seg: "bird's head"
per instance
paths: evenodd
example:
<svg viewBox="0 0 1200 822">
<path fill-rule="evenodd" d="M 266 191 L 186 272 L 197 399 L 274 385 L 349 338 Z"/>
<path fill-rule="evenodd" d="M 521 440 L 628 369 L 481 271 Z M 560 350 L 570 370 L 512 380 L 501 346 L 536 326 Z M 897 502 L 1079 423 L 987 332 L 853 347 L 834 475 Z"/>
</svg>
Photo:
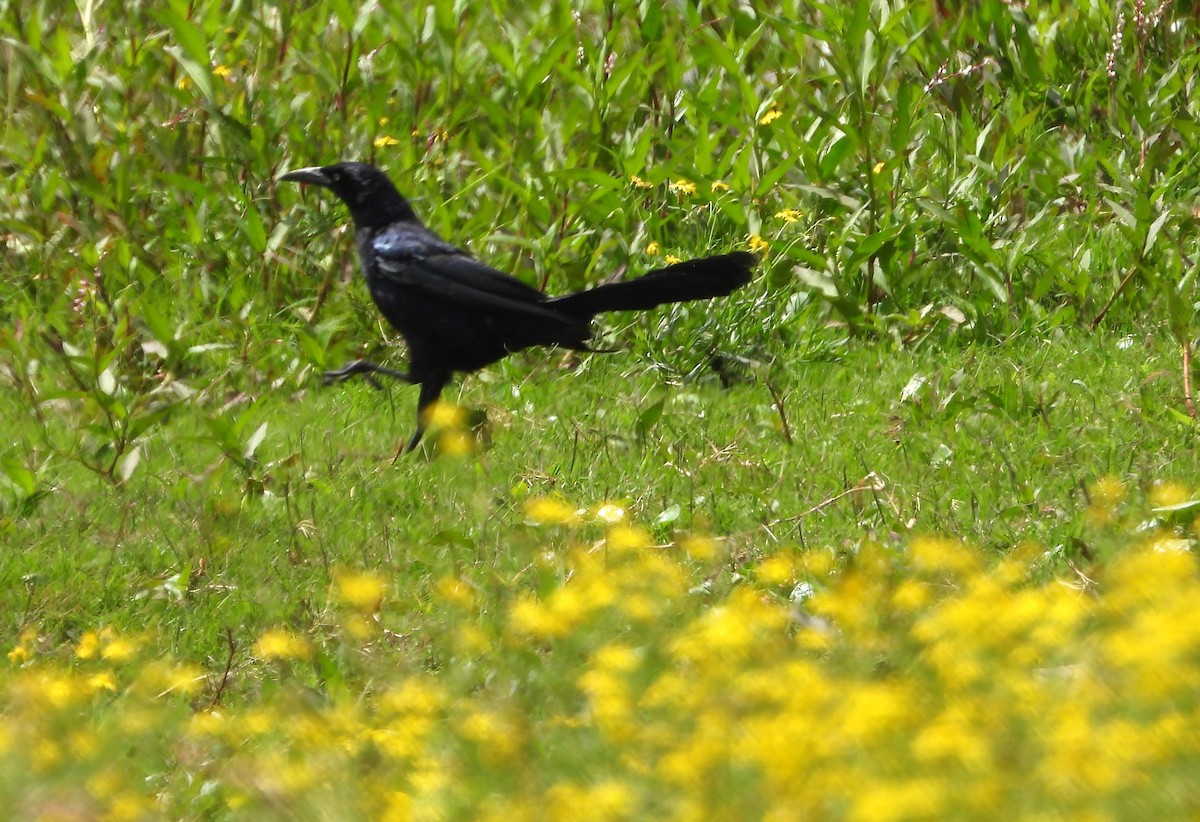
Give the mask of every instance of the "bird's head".
<svg viewBox="0 0 1200 822">
<path fill-rule="evenodd" d="M 408 203 L 384 173 L 372 165 L 356 162 L 342 162 L 331 165 L 302 168 L 282 174 L 278 180 L 305 183 L 331 189 L 349 208 L 357 228 L 378 227 L 400 221 L 415 220 L 415 215 Z"/>
</svg>

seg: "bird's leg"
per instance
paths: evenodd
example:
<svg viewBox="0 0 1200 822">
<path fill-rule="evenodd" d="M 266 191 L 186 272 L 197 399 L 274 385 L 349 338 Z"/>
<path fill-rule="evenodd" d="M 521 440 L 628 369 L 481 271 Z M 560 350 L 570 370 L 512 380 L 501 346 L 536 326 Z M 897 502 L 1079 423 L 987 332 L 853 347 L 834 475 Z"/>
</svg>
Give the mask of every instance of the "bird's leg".
<svg viewBox="0 0 1200 822">
<path fill-rule="evenodd" d="M 439 376 L 421 383 L 417 409 L 417 427 L 405 446 L 397 451 L 393 458 L 393 464 L 402 453 L 410 452 L 415 449 L 421 440 L 426 429 L 427 420 L 430 410 L 439 397 L 441 392 L 449 379 L 449 374 Z"/>
<path fill-rule="evenodd" d="M 374 388 L 381 389 L 380 383 L 374 378 L 373 374 L 382 374 L 405 382 L 412 383 L 416 381 L 407 373 L 403 372 L 360 359 L 349 363 L 339 369 L 323 372 L 323 380 L 326 385 L 347 380 L 353 376 L 363 374 Z"/>
</svg>

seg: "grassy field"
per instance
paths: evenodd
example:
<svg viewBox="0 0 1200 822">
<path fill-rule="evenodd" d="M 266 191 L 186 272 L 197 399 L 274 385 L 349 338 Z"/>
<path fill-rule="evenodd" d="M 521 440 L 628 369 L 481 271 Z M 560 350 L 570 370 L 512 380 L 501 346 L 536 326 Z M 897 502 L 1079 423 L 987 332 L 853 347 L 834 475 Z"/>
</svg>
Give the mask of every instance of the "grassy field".
<svg viewBox="0 0 1200 822">
<path fill-rule="evenodd" d="M 1180 819 L 1200 813 L 1199 495 L 1191 379 L 1200 183 L 1195 146 L 1200 49 L 1185 5 L 799 3 L 494 2 L 253 4 L 0 1 L 3 119 L 0 123 L 0 422 L 0 818 L 25 820 L 258 819 L 764 819 Z M 365 354 L 402 368 L 404 346 L 381 322 L 359 280 L 344 208 L 332 197 L 274 183 L 282 170 L 346 158 L 385 167 L 431 228 L 551 294 L 734 247 L 760 251 L 760 276 L 721 302 L 601 318 L 603 356 L 527 351 L 455 384 L 423 449 L 392 460 L 413 427 L 411 386 L 321 385 L 320 371 Z"/>
</svg>

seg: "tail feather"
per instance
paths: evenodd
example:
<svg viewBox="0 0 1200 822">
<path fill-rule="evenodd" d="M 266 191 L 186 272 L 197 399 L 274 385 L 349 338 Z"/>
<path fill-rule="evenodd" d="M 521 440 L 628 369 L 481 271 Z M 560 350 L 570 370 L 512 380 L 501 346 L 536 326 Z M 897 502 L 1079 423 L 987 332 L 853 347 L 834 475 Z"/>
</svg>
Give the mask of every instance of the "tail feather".
<svg viewBox="0 0 1200 822">
<path fill-rule="evenodd" d="M 567 295 L 548 301 L 547 305 L 568 314 L 588 318 L 602 312 L 628 310 L 648 310 L 664 304 L 707 299 L 726 295 L 749 282 L 757 257 L 750 252 L 734 252 L 728 254 L 690 260 L 652 271 L 633 280 L 602 285 L 592 289 Z"/>
</svg>

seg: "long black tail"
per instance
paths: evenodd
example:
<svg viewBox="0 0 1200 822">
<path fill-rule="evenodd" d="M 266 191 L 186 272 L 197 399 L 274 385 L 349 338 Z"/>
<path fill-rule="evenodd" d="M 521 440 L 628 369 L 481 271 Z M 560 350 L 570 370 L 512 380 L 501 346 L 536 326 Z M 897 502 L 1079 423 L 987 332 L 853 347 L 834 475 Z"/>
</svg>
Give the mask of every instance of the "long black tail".
<svg viewBox="0 0 1200 822">
<path fill-rule="evenodd" d="M 646 274 L 633 280 L 602 285 L 592 289 L 567 295 L 548 301 L 547 305 L 568 314 L 587 318 L 606 311 L 633 310 L 648 310 L 663 304 L 705 299 L 726 295 L 749 282 L 757 257 L 751 252 L 734 252 L 728 254 L 684 261 Z"/>
</svg>

